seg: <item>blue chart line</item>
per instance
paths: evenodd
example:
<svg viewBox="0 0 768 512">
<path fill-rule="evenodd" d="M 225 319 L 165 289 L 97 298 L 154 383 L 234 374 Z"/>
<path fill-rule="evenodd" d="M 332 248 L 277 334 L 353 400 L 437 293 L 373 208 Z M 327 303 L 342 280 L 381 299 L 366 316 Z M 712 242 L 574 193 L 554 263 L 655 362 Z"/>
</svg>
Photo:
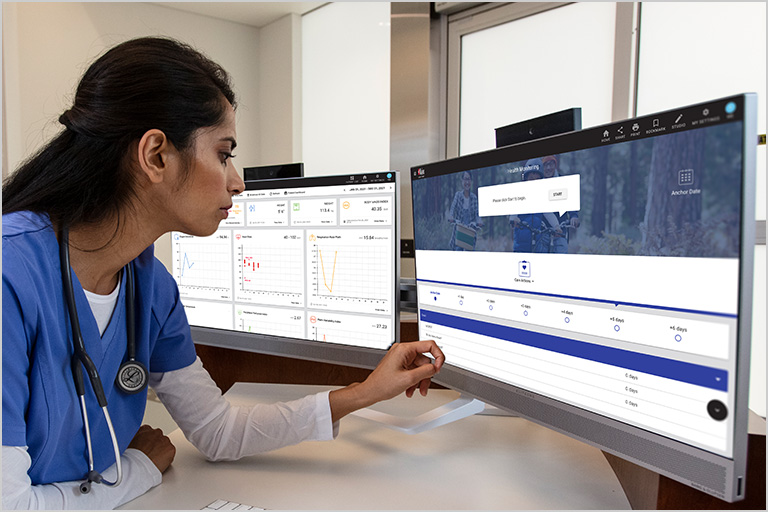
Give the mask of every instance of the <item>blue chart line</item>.
<svg viewBox="0 0 768 512">
<path fill-rule="evenodd" d="M 179 286 L 216 289 L 231 289 L 231 263 L 229 259 L 229 249 L 221 244 L 209 243 L 203 243 L 196 241 L 192 243 L 179 244 L 177 258 L 179 281 Z"/>
<path fill-rule="evenodd" d="M 181 277 L 185 277 L 184 276 L 185 269 L 191 269 L 195 262 L 191 263 L 190 263 L 187 252 L 186 254 L 185 252 L 183 261 L 181 267 Z"/>
</svg>

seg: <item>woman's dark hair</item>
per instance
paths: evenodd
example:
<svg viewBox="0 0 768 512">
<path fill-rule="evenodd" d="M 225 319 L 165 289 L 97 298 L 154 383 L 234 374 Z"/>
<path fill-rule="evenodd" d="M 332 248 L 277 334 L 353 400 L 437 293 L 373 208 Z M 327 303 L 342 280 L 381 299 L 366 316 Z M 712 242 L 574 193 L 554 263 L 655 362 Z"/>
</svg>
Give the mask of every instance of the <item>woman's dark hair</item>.
<svg viewBox="0 0 768 512">
<path fill-rule="evenodd" d="M 135 193 L 137 182 L 129 167 L 131 146 L 150 129 L 160 129 L 182 154 L 193 146 L 196 129 L 218 125 L 225 118 L 226 100 L 235 108 L 235 97 L 226 71 L 190 46 L 168 38 L 146 37 L 127 41 L 112 48 L 95 61 L 84 74 L 77 88 L 73 106 L 59 117 L 59 122 L 66 128 L 23 164 L 4 182 L 2 191 L 3 213 L 27 210 L 48 214 L 53 222 L 69 226 L 114 216 L 120 223 L 120 213 L 130 202 Z"/>
</svg>

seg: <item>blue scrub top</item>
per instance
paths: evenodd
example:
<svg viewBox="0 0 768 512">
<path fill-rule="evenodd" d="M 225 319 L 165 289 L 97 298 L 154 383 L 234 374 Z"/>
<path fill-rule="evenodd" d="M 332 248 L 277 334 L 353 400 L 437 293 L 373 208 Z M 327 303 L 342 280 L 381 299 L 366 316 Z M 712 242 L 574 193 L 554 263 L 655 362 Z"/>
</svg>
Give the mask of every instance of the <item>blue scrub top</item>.
<svg viewBox="0 0 768 512">
<path fill-rule="evenodd" d="M 62 287 L 57 240 L 47 216 L 28 212 L 3 215 L 2 296 L 2 389 L 3 393 L 2 444 L 6 446 L 27 446 L 32 462 L 29 474 L 33 485 L 83 479 L 89 469 L 82 414 L 74 388 L 71 366 L 73 352 L 70 321 Z M 195 351 L 188 323 L 174 279 L 155 257 L 152 245 L 135 260 L 136 358 L 152 372 L 164 372 L 186 367 L 196 359 Z M 74 292 L 84 343 L 100 374 L 107 398 L 109 412 L 118 440 L 120 451 L 124 451 L 141 424 L 147 399 L 146 390 L 131 396 L 119 391 L 114 384 L 118 368 L 126 357 L 125 286 L 121 286 L 115 310 L 104 335 L 100 336 L 96 322 L 77 276 L 73 273 Z M 95 470 L 102 471 L 116 462 L 106 422 L 84 371 L 87 409 L 93 443 Z"/>
</svg>

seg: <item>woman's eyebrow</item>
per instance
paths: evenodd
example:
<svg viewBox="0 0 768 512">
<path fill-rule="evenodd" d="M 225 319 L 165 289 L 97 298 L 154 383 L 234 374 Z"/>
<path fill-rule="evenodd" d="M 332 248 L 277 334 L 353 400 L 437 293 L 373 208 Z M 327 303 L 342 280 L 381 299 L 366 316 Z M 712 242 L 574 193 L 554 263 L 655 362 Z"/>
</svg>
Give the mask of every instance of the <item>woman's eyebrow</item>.
<svg viewBox="0 0 768 512">
<path fill-rule="evenodd" d="M 233 150 L 237 147 L 237 143 L 234 137 L 225 137 L 219 140 L 223 141 L 227 141 L 231 143 L 231 150 Z"/>
</svg>

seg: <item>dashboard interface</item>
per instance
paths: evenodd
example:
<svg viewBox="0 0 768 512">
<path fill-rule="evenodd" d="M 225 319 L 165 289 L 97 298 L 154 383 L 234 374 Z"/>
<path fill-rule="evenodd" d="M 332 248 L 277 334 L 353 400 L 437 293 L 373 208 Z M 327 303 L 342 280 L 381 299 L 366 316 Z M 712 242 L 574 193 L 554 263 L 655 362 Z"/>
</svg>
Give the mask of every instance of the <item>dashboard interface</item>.
<svg viewBox="0 0 768 512">
<path fill-rule="evenodd" d="M 207 237 L 197 237 L 177 232 L 172 233 L 173 271 L 190 325 L 386 350 L 396 339 L 399 315 L 396 291 L 399 274 L 398 255 L 397 172 L 382 172 L 369 174 L 247 181 L 245 192 L 233 198 L 233 205 L 216 233 Z"/>
<path fill-rule="evenodd" d="M 734 426 L 740 346 L 739 333 L 742 277 L 752 274 L 740 257 L 746 241 L 742 238 L 742 193 L 745 146 L 744 97 L 740 96 L 413 168 L 413 202 L 420 337 L 436 339 L 451 365 L 727 458 L 734 454 Z"/>
</svg>

